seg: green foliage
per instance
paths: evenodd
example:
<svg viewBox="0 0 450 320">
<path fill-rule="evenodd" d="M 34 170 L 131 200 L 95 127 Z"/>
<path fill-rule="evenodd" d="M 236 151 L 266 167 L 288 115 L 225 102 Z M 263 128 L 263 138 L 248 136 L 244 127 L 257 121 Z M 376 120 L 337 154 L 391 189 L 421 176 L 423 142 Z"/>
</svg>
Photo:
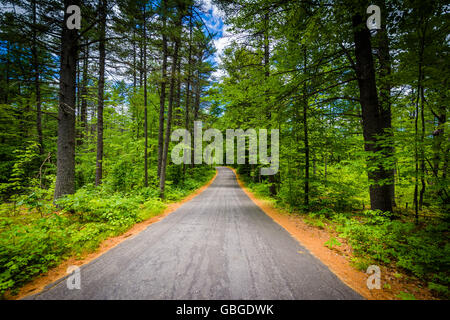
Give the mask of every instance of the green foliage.
<svg viewBox="0 0 450 320">
<path fill-rule="evenodd" d="M 11 214 L 11 204 L 1 204 L 0 210 L 0 296 L 8 290 L 15 292 L 24 284 L 40 274 L 55 266 L 68 256 L 75 254 L 79 255 L 96 249 L 101 241 L 109 237 L 123 233 L 134 224 L 161 213 L 167 205 L 157 197 L 157 187 L 144 188 L 138 193 L 111 193 L 108 186 L 96 188 L 91 185 L 86 185 L 78 190 L 75 194 L 65 196 L 56 202 L 62 211 L 57 213 L 51 203 L 52 199 L 52 190 L 39 189 L 20 197 L 17 204 L 22 207 L 18 210 L 18 214 Z M 167 190 L 167 201 L 177 201 L 199 187 L 212 178 L 215 171 L 209 167 L 197 167 L 188 170 L 186 180 L 178 185 L 169 184 Z"/>
<path fill-rule="evenodd" d="M 330 239 L 323 244 L 328 247 L 330 249 L 332 249 L 334 245 L 335 246 L 341 246 L 342 244 L 334 237 L 330 237 Z"/>
<path fill-rule="evenodd" d="M 351 264 L 358 270 L 363 271 L 361 272 L 366 272 L 369 266 L 373 264 L 373 261 L 371 261 L 365 258 L 361 257 L 353 257 L 351 260 Z"/>
<path fill-rule="evenodd" d="M 137 221 L 137 213 L 140 204 L 144 199 L 140 197 L 126 197 L 120 194 L 104 195 L 100 194 L 100 195 L 87 188 L 82 188 L 72 195 L 68 195 L 58 200 L 57 204 L 69 212 L 75 212 L 79 213 L 82 220 L 89 222 L 98 222 L 107 223 L 113 226 L 128 226 Z"/>
<path fill-rule="evenodd" d="M 11 171 L 8 181 L 0 184 L 0 196 L 5 198 L 13 194 L 17 195 L 27 191 L 27 189 L 31 187 L 31 185 L 36 183 L 36 181 L 33 181 L 31 173 L 36 165 L 36 160 L 39 160 L 38 145 L 36 142 L 30 142 L 26 144 L 25 150 L 21 149 L 14 150 L 13 153 L 15 156 L 15 160 L 13 165 Z"/>
<path fill-rule="evenodd" d="M 308 224 L 309 225 L 320 228 L 320 229 L 324 229 L 325 227 L 323 216 L 319 215 L 311 214 L 304 218 L 304 222 Z"/>
<path fill-rule="evenodd" d="M 29 223 L 24 224 L 14 223 L 10 220 L 8 224 L 3 224 L 0 237 L 0 294 L 2 294 L 8 289 L 16 289 L 40 273 L 46 272 L 49 268 L 58 264 L 61 259 L 70 249 L 70 239 L 68 226 L 70 226 L 70 220 L 55 214 L 46 218 L 41 218 L 27 219 Z"/>
<path fill-rule="evenodd" d="M 340 224 L 337 228 L 342 238 L 347 238 L 357 256 L 367 258 L 379 263 L 389 264 L 393 263 L 398 267 L 408 271 L 420 279 L 428 279 L 445 286 L 450 285 L 450 248 L 448 240 L 448 224 L 442 222 L 419 228 L 412 223 L 397 220 L 391 221 L 378 212 L 368 211 L 358 219 L 339 219 Z"/>
<path fill-rule="evenodd" d="M 401 291 L 403 292 L 401 292 L 396 296 L 402 300 L 416 300 L 415 296 L 413 294 L 405 292 Z"/>
<path fill-rule="evenodd" d="M 357 258 L 353 263 L 362 270 L 370 262 L 393 264 L 429 282 L 431 290 L 445 294 L 442 286 L 449 286 L 449 230 L 448 119 L 449 92 L 448 87 L 448 7 L 444 1 L 386 1 L 383 18 L 389 34 L 385 39 L 382 30 L 371 36 L 371 45 L 378 50 L 373 56 L 373 66 L 380 107 L 389 106 L 392 119 L 384 119 L 384 125 L 393 127 L 377 137 L 378 152 L 366 152 L 361 122 L 362 100 L 355 65 L 353 11 L 338 2 L 322 7 L 321 2 L 304 4 L 300 1 L 216 1 L 225 12 L 224 22 L 241 40 L 230 43 L 221 56 L 222 80 L 210 84 L 212 39 L 200 19 L 187 10 L 188 19 L 183 21 L 180 61 L 179 79 L 184 79 L 174 100 L 173 129 L 182 126 L 186 117 L 190 128 L 195 117 L 222 131 L 231 128 L 280 129 L 279 173 L 271 179 L 259 175 L 260 165 L 237 165 L 254 193 L 266 198 L 272 196 L 275 204 L 294 212 L 306 212 L 305 222 L 319 228 L 334 228 L 352 245 Z M 165 30 L 160 28 L 162 13 L 153 5 L 148 16 L 150 28 L 158 31 L 148 44 L 142 28 L 144 7 L 133 1 L 117 1 L 109 32 L 119 37 L 108 37 L 108 56 L 124 67 L 117 70 L 126 80 L 116 81 L 113 72 L 105 83 L 103 185 L 94 189 L 96 163 L 95 106 L 97 102 L 98 75 L 91 59 L 86 59 L 87 72 L 78 67 L 77 91 L 84 94 L 77 99 L 76 193 L 57 201 L 64 214 L 54 214 L 52 203 L 56 157 L 58 94 L 54 79 L 58 78 L 57 60 L 44 40 L 48 38 L 57 48 L 60 40 L 54 28 L 38 13 L 35 22 L 24 28 L 20 22 L 30 20 L 33 14 L 27 1 L 3 0 L 18 10 L 1 10 L 0 73 L 0 199 L 4 202 L 0 207 L 0 291 L 17 287 L 67 254 L 93 248 L 106 236 L 119 233 L 134 224 L 163 210 L 165 203 L 159 199 L 157 168 L 161 62 L 156 60 L 145 71 L 135 52 L 143 52 L 144 43 L 153 57 L 161 53 L 161 31 L 169 35 L 169 49 L 173 40 L 174 8 L 170 8 Z M 380 166 L 395 173 L 396 212 L 363 211 L 370 205 L 368 173 L 376 171 Z M 177 201 L 212 177 L 213 171 L 206 167 L 187 168 L 185 174 L 181 166 L 167 165 L 166 201 Z M 98 56 L 96 46 L 88 45 L 99 38 L 95 30 L 84 30 L 80 58 Z M 436 218 L 421 226 L 410 223 L 413 197 L 420 199 L 420 212 Z M 83 13 L 84 25 L 90 25 L 96 14 L 95 6 L 87 5 Z M 144 187 L 144 141 L 148 146 L 148 187 Z M 84 102 L 90 114 L 82 125 L 80 112 Z M 148 76 L 145 105 L 142 82 Z M 121 43 L 132 34 L 132 46 Z M 148 141 L 144 137 L 144 123 L 148 123 Z M 334 238 L 327 241 L 330 248 L 337 244 Z M 49 161 L 42 166 L 43 156 L 48 153 Z M 36 141 L 43 139 L 44 154 Z M 38 126 L 42 128 L 42 137 L 37 137 Z M 42 113 L 38 114 L 37 92 Z M 37 13 L 44 8 L 37 2 Z"/>
<path fill-rule="evenodd" d="M 450 294 L 448 286 L 446 286 L 431 282 L 428 283 L 428 288 L 431 290 L 444 297 L 446 297 L 450 296 Z"/>
</svg>

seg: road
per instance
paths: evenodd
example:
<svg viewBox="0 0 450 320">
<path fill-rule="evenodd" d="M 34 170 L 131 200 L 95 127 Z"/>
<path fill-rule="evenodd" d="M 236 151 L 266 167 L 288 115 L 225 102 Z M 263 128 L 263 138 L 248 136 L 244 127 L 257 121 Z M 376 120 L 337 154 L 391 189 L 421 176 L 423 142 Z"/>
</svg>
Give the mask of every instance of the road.
<svg viewBox="0 0 450 320">
<path fill-rule="evenodd" d="M 229 168 L 219 167 L 216 179 L 206 190 L 159 222 L 153 224 L 137 235 L 126 240 L 94 260 L 80 268 L 81 289 L 68 289 L 64 278 L 50 285 L 42 292 L 32 296 L 28 299 L 298 299 L 362 299 L 362 297 L 343 283 L 323 264 L 303 247 L 285 230 L 264 213 L 241 189 L 233 172 Z"/>
</svg>

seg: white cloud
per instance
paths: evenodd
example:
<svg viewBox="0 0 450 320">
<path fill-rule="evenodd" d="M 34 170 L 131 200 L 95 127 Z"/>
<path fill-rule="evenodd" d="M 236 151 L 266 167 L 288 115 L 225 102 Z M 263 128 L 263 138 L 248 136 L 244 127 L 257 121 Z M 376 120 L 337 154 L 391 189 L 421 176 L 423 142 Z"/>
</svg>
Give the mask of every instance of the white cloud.
<svg viewBox="0 0 450 320">
<path fill-rule="evenodd" d="M 213 58 L 215 63 L 220 66 L 222 62 L 222 56 L 225 49 L 234 41 L 238 42 L 241 39 L 245 38 L 246 34 L 243 33 L 235 34 L 232 33 L 229 26 L 223 23 L 225 19 L 225 13 L 210 0 L 204 0 L 198 2 L 201 3 L 202 12 L 203 11 L 211 18 L 206 20 L 205 22 L 210 32 L 215 33 L 221 34 L 221 36 L 213 40 L 214 45 L 217 50 Z M 212 75 L 212 78 L 220 81 L 220 78 L 227 75 L 223 69 L 218 68 Z"/>
<path fill-rule="evenodd" d="M 212 15 L 215 17 L 221 18 L 223 20 L 225 17 L 225 13 L 221 10 L 214 4 L 213 4 L 211 0 L 202 0 L 204 1 L 200 1 L 203 8 L 205 10 L 209 12 L 212 12 Z"/>
<path fill-rule="evenodd" d="M 228 26 L 224 25 L 223 30 L 222 37 L 219 38 L 214 40 L 214 45 L 217 50 L 216 54 L 215 52 L 214 60 L 217 65 L 220 66 L 222 62 L 222 56 L 226 47 L 227 47 L 233 42 L 234 38 L 234 37 L 230 32 L 229 34 Z M 215 79 L 219 80 L 221 77 L 226 76 L 226 73 L 224 69 L 218 68 L 212 75 Z"/>
<path fill-rule="evenodd" d="M 223 32 L 222 37 L 214 40 L 214 44 L 217 50 L 217 51 L 214 57 L 214 61 L 220 66 L 222 62 L 223 52 L 224 54 L 225 49 L 229 46 L 234 42 L 240 43 L 247 38 L 248 34 L 244 32 L 238 33 L 232 33 L 229 25 L 223 25 Z M 219 69 L 214 72 L 212 76 L 219 80 L 221 77 L 227 75 L 226 71 L 219 68 Z"/>
</svg>

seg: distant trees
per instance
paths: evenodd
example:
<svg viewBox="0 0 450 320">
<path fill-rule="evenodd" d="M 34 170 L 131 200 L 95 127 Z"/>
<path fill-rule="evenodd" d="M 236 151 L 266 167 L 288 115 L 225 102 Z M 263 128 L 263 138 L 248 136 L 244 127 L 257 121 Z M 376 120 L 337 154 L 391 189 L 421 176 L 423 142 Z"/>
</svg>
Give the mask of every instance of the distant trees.
<svg viewBox="0 0 450 320">
<path fill-rule="evenodd" d="M 121 119 L 120 132 L 133 132 L 137 142 L 142 141 L 142 158 L 136 159 L 138 165 L 142 165 L 142 181 L 135 183 L 159 188 L 163 198 L 169 164 L 170 136 L 176 116 L 176 126 L 185 125 L 178 121 L 179 113 L 192 114 L 197 119 L 201 114 L 201 96 L 212 68 L 206 60 L 211 51 L 211 36 L 207 31 L 199 13 L 202 9 L 191 0 L 163 1 L 99 0 L 75 1 L 61 3 L 55 0 L 22 0 L 18 1 L 3 1 L 5 9 L 0 10 L 1 38 L 0 95 L 5 118 L 12 117 L 16 122 L 5 123 L 1 152 L 8 160 L 0 173 L 2 195 L 12 195 L 10 170 L 16 158 L 12 151 L 28 146 L 30 138 L 37 142 L 39 156 L 28 174 L 42 170 L 42 166 L 48 167 L 49 174 L 56 174 L 54 201 L 88 183 L 101 185 L 109 173 L 107 147 L 110 132 L 115 126 L 114 114 L 130 118 L 130 122 Z M 67 29 L 67 5 L 78 5 L 81 9 L 81 30 Z M 125 79 L 117 82 L 117 76 Z M 156 98 L 160 109 L 156 110 Z M 188 58 L 188 46 L 191 53 Z"/>
</svg>

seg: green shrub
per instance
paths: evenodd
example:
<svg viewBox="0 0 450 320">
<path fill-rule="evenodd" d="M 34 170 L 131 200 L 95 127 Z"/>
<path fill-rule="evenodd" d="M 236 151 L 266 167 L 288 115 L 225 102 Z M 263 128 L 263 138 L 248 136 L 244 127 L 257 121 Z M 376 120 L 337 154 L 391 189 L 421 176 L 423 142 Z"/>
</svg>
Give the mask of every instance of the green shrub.
<svg viewBox="0 0 450 320">
<path fill-rule="evenodd" d="M 323 244 L 328 247 L 330 249 L 332 249 L 334 245 L 335 246 L 341 246 L 342 244 L 334 237 L 330 237 L 330 239 Z"/>
<path fill-rule="evenodd" d="M 111 186 L 106 185 L 96 188 L 91 184 L 87 184 L 72 195 L 68 195 L 56 201 L 63 214 L 51 213 L 55 209 L 51 204 L 53 190 L 32 189 L 31 193 L 19 197 L 19 204 L 35 210 L 26 211 L 18 215 L 10 214 L 12 208 L 11 204 L 1 204 L 0 209 L 0 297 L 9 289 L 14 293 L 24 284 L 43 272 L 56 265 L 67 256 L 95 250 L 101 241 L 107 238 L 124 232 L 134 224 L 157 214 L 165 208 L 165 203 L 158 198 L 158 190 L 156 186 L 151 186 L 132 193 L 111 192 Z M 187 170 L 185 180 L 176 185 L 168 181 L 167 190 L 167 200 L 178 200 L 185 196 L 211 179 L 215 171 L 208 167 L 197 167 Z"/>
</svg>

